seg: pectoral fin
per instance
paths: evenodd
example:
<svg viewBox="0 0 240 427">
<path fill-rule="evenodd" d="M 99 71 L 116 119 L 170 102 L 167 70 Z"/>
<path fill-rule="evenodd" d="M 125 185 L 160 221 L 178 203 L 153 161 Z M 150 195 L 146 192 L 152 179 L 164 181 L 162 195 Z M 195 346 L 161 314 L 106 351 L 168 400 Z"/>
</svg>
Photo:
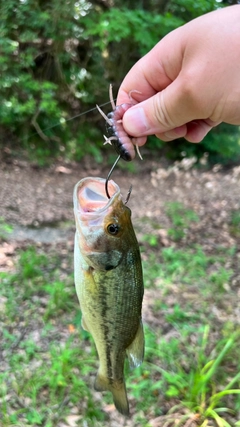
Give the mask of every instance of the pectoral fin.
<svg viewBox="0 0 240 427">
<path fill-rule="evenodd" d="M 144 333 L 143 328 L 142 321 L 140 321 L 139 327 L 135 337 L 133 341 L 130 345 L 126 350 L 127 355 L 128 357 L 130 369 L 133 369 L 141 365 L 142 362 L 144 357 Z"/>
</svg>

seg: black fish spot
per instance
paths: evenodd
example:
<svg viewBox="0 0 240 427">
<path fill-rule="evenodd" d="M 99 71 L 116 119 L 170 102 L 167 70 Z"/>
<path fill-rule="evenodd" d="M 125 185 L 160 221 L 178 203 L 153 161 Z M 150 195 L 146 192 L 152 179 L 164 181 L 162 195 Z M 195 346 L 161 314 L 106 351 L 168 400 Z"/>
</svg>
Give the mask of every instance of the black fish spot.
<svg viewBox="0 0 240 427">
<path fill-rule="evenodd" d="M 105 267 L 105 270 L 108 271 L 112 270 L 112 269 L 116 268 L 116 266 L 109 264 L 108 263 Z"/>
</svg>

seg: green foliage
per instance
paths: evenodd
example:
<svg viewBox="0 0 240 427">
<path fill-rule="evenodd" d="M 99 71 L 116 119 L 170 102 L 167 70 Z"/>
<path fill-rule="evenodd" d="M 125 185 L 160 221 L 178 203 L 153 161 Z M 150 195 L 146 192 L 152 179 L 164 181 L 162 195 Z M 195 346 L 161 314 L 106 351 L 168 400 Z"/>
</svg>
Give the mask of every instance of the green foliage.
<svg viewBox="0 0 240 427">
<path fill-rule="evenodd" d="M 185 208 L 183 204 L 179 202 L 171 202 L 166 205 L 166 213 L 172 221 L 173 227 L 168 230 L 168 234 L 173 240 L 177 241 L 184 237 L 186 233 L 186 229 L 188 229 L 192 222 L 198 222 L 199 220 L 198 216 L 193 210 Z"/>
<path fill-rule="evenodd" d="M 238 227 L 236 226 L 240 226 L 240 212 L 238 211 L 233 211 L 231 217 L 231 225 Z"/>
<path fill-rule="evenodd" d="M 172 11 L 185 18 L 188 17 L 191 19 L 195 18 L 205 13 L 207 13 L 215 9 L 219 8 L 219 3 L 221 2 L 217 2 L 214 0 L 198 0 L 193 2 L 192 0 L 176 0 L 173 2 L 171 2 L 169 7 Z"/>
<path fill-rule="evenodd" d="M 68 413 L 68 404 L 76 406 L 81 401 L 81 414 L 84 406 L 84 419 L 94 421 L 106 419 L 99 408 L 94 405 L 91 390 L 86 380 L 90 372 L 96 369 L 96 356 L 94 351 L 94 359 L 89 353 L 87 364 L 85 359 L 86 353 L 84 346 L 87 341 L 85 334 L 74 327 L 71 321 L 79 316 L 79 306 L 76 296 L 72 276 L 65 277 L 63 282 L 59 276 L 59 265 L 61 261 L 54 253 L 50 257 L 33 247 L 29 247 L 19 253 L 17 274 L 8 274 L 0 273 L 0 299 L 6 301 L 5 308 L 3 312 L 4 320 L 1 339 L 1 351 L 6 359 L 4 370 L 0 369 L 0 393 L 1 403 L 0 410 L 1 426 L 20 426 L 24 425 L 35 426 L 41 425 L 54 427 L 60 423 Z M 60 323 L 63 336 L 60 344 L 56 326 Z M 9 392 L 13 393 L 13 401 L 9 401 L 8 396 Z"/>
<path fill-rule="evenodd" d="M 145 234 L 142 239 L 143 242 L 147 242 L 150 246 L 155 247 L 159 246 L 158 245 L 158 241 L 157 236 L 155 236 L 152 234 Z"/>
<path fill-rule="evenodd" d="M 21 277 L 23 281 L 28 279 L 35 278 L 35 280 L 39 278 L 43 278 L 43 269 L 47 266 L 48 262 L 48 261 L 47 257 L 43 254 L 39 255 L 37 254 L 34 247 L 30 247 L 27 251 L 21 253 L 19 260 L 20 276 Z"/>
<path fill-rule="evenodd" d="M 239 126 L 234 126 L 226 124 L 220 124 L 218 127 L 214 128 L 208 133 L 200 144 L 190 144 L 183 139 L 169 143 L 169 149 L 168 154 L 170 158 L 174 159 L 184 157 L 189 157 L 196 156 L 200 160 L 206 152 L 208 155 L 208 162 L 211 164 L 219 163 L 226 164 L 237 161 L 240 157 L 240 135 Z"/>
<path fill-rule="evenodd" d="M 79 160 L 87 153 L 93 154 L 99 161 L 99 146 L 102 141 L 101 133 L 85 123 L 85 117 L 77 122 L 71 121 L 71 125 L 66 126 L 66 119 L 79 113 L 82 108 L 80 99 L 84 97 L 82 84 L 84 80 L 88 78 L 85 67 L 79 67 L 77 52 L 71 49 L 71 39 L 77 40 L 79 29 L 74 21 L 84 13 L 87 3 L 81 1 L 81 8 L 77 10 L 77 5 L 73 2 L 54 1 L 50 3 L 22 2 L 12 0 L 7 5 L 2 3 L 0 10 L 2 18 L 0 36 L 2 72 L 0 79 L 0 93 L 2 101 L 2 107 L 0 112 L 1 144 L 5 143 L 5 136 L 10 135 L 10 140 L 17 141 L 19 146 L 29 152 L 30 157 L 41 165 L 51 156 L 62 155 Z M 11 148 L 14 144 L 7 144 Z"/>
<path fill-rule="evenodd" d="M 6 235 L 11 233 L 12 231 L 12 226 L 5 222 L 4 218 L 0 217 L 0 239 L 5 237 Z"/>
<path fill-rule="evenodd" d="M 240 389 L 231 389 L 235 384 L 239 382 L 240 377 L 240 373 L 234 376 L 221 392 L 215 392 L 215 384 L 221 374 L 222 367 L 221 366 L 231 348 L 236 346 L 240 336 L 238 332 L 234 334 L 228 339 L 215 359 L 207 360 L 207 357 L 204 353 L 207 345 L 209 330 L 206 326 L 203 336 L 202 345 L 199 350 L 197 365 L 184 380 L 184 372 L 182 371 L 175 375 L 170 374 L 167 372 L 163 371 L 163 375 L 170 386 L 167 394 L 172 397 L 181 397 L 178 395 L 184 393 L 184 399 L 182 403 L 189 409 L 190 413 L 198 413 L 200 421 L 202 421 L 202 427 L 206 424 L 206 420 L 213 419 L 219 427 L 230 427 L 230 425 L 221 415 L 231 410 L 222 406 L 222 402 L 225 397 L 230 394 L 240 394 Z M 190 414 L 187 416 L 190 418 Z"/>
<path fill-rule="evenodd" d="M 164 269 L 167 275 L 171 275 L 172 279 L 179 277 L 185 282 L 189 283 L 195 279 L 199 280 L 205 276 L 207 266 L 213 263 L 213 259 L 205 254 L 201 248 L 197 248 L 194 250 L 177 250 L 172 247 L 162 249 L 162 254 L 164 265 Z"/>
<path fill-rule="evenodd" d="M 58 281 L 54 281 L 53 283 L 44 285 L 44 290 L 50 297 L 48 301 L 44 315 L 44 319 L 46 320 L 55 316 L 56 318 L 63 312 L 71 311 L 73 307 L 73 302 L 69 298 L 72 292 L 66 286 L 64 282 Z"/>
<path fill-rule="evenodd" d="M 112 5 L 93 1 L 69 2 L 54 0 L 50 2 L 24 1 L 11 0 L 1 3 L 0 10 L 1 17 L 0 34 L 1 57 L 0 94 L 1 98 L 0 121 L 1 146 L 6 146 L 14 155 L 24 151 L 30 159 L 42 166 L 54 157 L 81 160 L 84 155 L 89 154 L 98 162 L 102 161 L 104 121 L 92 106 L 108 101 L 108 87 L 110 82 L 114 84 L 115 95 L 120 83 L 131 66 L 169 32 L 195 17 L 219 7 L 219 2 L 215 0 L 208 1 L 178 0 L 157 3 L 153 1 L 143 3 L 138 1 L 128 2 L 123 6 L 119 0 L 115 0 Z M 214 162 L 233 159 L 239 154 L 238 129 L 221 128 L 212 131 L 202 144 L 193 145 L 182 142 L 173 146 L 160 143 L 153 137 L 149 139 L 148 146 L 153 150 L 162 150 L 175 158 L 181 156 L 181 152 L 185 151 L 187 155 L 195 154 L 201 157 L 202 152 L 209 152 Z M 106 113 L 112 108 L 107 106 Z"/>
<path fill-rule="evenodd" d="M 179 425 L 186 425 L 182 423 L 194 416 L 198 419 L 202 427 L 207 425 L 205 421 L 215 420 L 217 427 L 230 426 L 225 419 L 225 415 L 229 412 L 233 412 L 231 408 L 226 408 L 226 398 L 230 395 L 239 395 L 240 391 L 239 387 L 240 373 L 232 376 L 230 382 L 228 377 L 223 374 L 223 367 L 229 362 L 229 358 L 234 358 L 236 354 L 240 339 L 239 331 L 218 343 L 217 347 L 212 349 L 210 355 L 208 350 L 209 338 L 209 326 L 205 326 L 202 330 L 188 331 L 187 336 L 189 338 L 191 334 L 197 335 L 198 339 L 194 353 L 191 353 L 190 348 L 185 345 L 185 355 L 181 351 L 181 341 L 173 338 L 168 340 L 162 339 L 157 343 L 154 335 L 147 327 L 145 331 L 146 337 L 146 345 L 145 366 L 140 368 L 132 373 L 128 386 L 139 403 L 139 408 L 143 409 L 151 404 L 152 400 L 160 393 L 164 391 L 165 399 L 174 399 L 181 403 L 172 408 L 169 414 L 169 421 L 174 422 L 175 418 L 174 413 L 176 412 L 177 418 L 181 420 Z M 216 391 L 216 387 L 219 381 L 226 381 L 219 392 Z M 152 382 L 153 371 L 158 372 L 160 376 Z M 179 408 L 186 408 L 185 414 L 179 415 Z M 183 357 L 186 356 L 187 364 L 187 369 L 183 368 L 184 364 Z M 155 364 L 157 359 L 162 362 L 160 364 Z"/>
<path fill-rule="evenodd" d="M 219 249 L 214 255 L 207 255 L 200 246 L 194 246 L 191 248 L 177 249 L 171 246 L 161 249 L 161 255 L 153 253 L 148 257 L 147 261 L 143 261 L 144 271 L 144 277 L 145 287 L 152 287 L 155 282 L 157 288 L 163 286 L 163 284 L 168 284 L 180 282 L 182 286 L 186 285 L 195 287 L 197 286 L 202 298 L 207 298 L 214 292 L 216 300 L 221 300 L 223 295 L 227 291 L 229 281 L 233 274 L 232 269 L 225 267 L 226 261 L 226 256 L 232 257 L 233 253 L 227 254 Z M 190 317 L 183 313 L 180 307 L 176 305 L 173 311 L 167 317 L 169 321 L 184 319 L 184 316 Z M 165 286 L 165 293 L 169 287 Z M 151 269 L 147 268 L 150 262 Z M 164 308 L 160 304 L 161 311 Z M 156 308 L 160 307 L 157 302 Z M 193 315 L 190 316 L 193 320 Z"/>
<path fill-rule="evenodd" d="M 235 210 L 237 211 L 232 211 L 230 222 L 230 230 L 232 235 L 236 237 L 240 237 L 240 214 L 239 210 Z"/>
<path fill-rule="evenodd" d="M 171 13 L 162 14 L 154 14 L 150 11 L 144 10 L 140 8 L 132 10 L 124 8 L 120 9 L 114 7 L 105 12 L 97 15 L 95 26 L 89 25 L 86 34 L 98 37 L 94 44 L 102 50 L 107 49 L 111 43 L 122 43 L 123 40 L 131 41 L 134 46 L 138 46 L 140 55 L 144 55 L 164 36 L 169 32 L 184 23 L 184 20 L 172 15 Z"/>
<path fill-rule="evenodd" d="M 155 254 L 150 255 L 150 260 L 152 267 L 150 271 L 147 267 L 149 262 L 149 259 L 144 266 L 145 286 L 152 286 L 153 281 L 160 278 L 167 281 L 174 281 L 178 280 L 190 284 L 194 282 L 195 284 L 202 280 L 205 276 L 207 267 L 214 263 L 213 257 L 208 257 L 201 248 L 197 248 L 186 250 L 176 249 L 172 247 L 162 248 L 160 260 Z"/>
<path fill-rule="evenodd" d="M 179 407 L 184 408 L 181 421 L 183 426 L 191 416 L 195 415 L 203 427 L 206 420 L 215 420 L 218 426 L 228 427 L 226 416 L 229 410 L 235 415 L 239 405 L 239 345 L 240 341 L 239 328 L 232 324 L 224 324 L 216 337 L 215 323 L 209 314 L 210 294 L 216 306 L 218 302 L 216 295 L 220 283 L 216 283 L 218 274 L 228 281 L 231 270 L 225 267 L 228 277 L 222 272 L 228 257 L 233 256 L 236 249 L 217 251 L 209 257 L 201 248 L 178 249 L 171 247 L 163 249 L 161 262 L 149 254 L 144 266 L 144 273 L 151 282 L 151 287 L 159 289 L 153 313 L 158 322 L 157 327 L 145 325 L 145 358 L 142 366 L 130 372 L 126 365 L 127 387 L 131 405 L 135 413 L 133 420 L 134 425 L 145 426 L 148 418 L 162 416 L 162 407 L 171 407 L 172 422 L 179 417 Z M 0 397 L 1 401 L 0 416 L 3 427 L 28 425 L 33 426 L 41 425 L 53 427 L 65 421 L 74 407 L 83 418 L 78 425 L 101 426 L 108 426 L 108 419 L 101 407 L 112 402 L 108 394 L 96 402 L 92 384 L 92 377 L 97 370 L 96 350 L 88 333 L 81 329 L 81 316 L 74 286 L 72 274 L 61 271 L 61 258 L 58 252 L 43 253 L 43 249 L 30 246 L 19 252 L 16 274 L 0 273 L 0 300 L 4 307 L 2 311 L 1 350 L 4 357 L 4 369 L 0 369 Z M 196 299 L 186 304 L 175 295 L 173 304 L 166 303 L 165 296 L 177 292 L 174 283 L 178 283 L 179 296 L 192 289 Z M 156 251 L 156 242 L 151 243 L 147 237 L 152 252 Z M 167 324 L 169 334 L 163 331 Z M 67 264 L 72 265 L 72 258 Z"/>
<path fill-rule="evenodd" d="M 167 313 L 165 316 L 166 321 L 170 324 L 176 324 L 189 322 L 190 321 L 195 319 L 193 318 L 197 317 L 193 315 L 189 315 L 184 308 L 182 308 L 179 304 L 175 304 L 172 311 L 167 310 L 169 311 Z"/>
<path fill-rule="evenodd" d="M 211 283 L 215 285 L 214 288 L 215 286 L 216 291 L 221 292 L 223 292 L 231 277 L 233 273 L 233 271 L 231 270 L 227 270 L 223 267 L 220 267 L 218 271 L 211 274 L 209 278 Z"/>
</svg>

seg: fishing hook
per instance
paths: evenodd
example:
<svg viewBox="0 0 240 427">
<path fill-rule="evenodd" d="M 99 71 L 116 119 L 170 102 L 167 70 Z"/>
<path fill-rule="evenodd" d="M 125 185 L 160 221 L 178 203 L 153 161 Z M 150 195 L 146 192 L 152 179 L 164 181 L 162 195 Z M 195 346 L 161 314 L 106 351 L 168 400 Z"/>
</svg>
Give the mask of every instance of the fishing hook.
<svg viewBox="0 0 240 427">
<path fill-rule="evenodd" d="M 132 186 L 131 184 L 126 198 L 126 199 L 124 203 L 125 203 L 125 206 L 127 204 L 130 198 L 130 197 L 132 190 Z"/>
<path fill-rule="evenodd" d="M 112 197 L 109 195 L 108 188 L 108 183 L 112 173 L 117 164 L 121 157 L 121 155 L 119 155 L 113 165 L 110 171 L 107 176 L 105 184 L 105 188 L 106 194 L 108 198 L 109 199 Z"/>
<path fill-rule="evenodd" d="M 109 200 L 111 197 L 108 190 L 108 183 L 114 169 L 119 161 L 121 157 L 121 155 L 119 155 L 115 161 L 107 176 L 105 183 L 105 191 L 108 198 Z M 125 202 L 125 204 L 127 204 L 129 200 L 132 190 L 132 185 L 131 185 L 128 192 Z"/>
</svg>

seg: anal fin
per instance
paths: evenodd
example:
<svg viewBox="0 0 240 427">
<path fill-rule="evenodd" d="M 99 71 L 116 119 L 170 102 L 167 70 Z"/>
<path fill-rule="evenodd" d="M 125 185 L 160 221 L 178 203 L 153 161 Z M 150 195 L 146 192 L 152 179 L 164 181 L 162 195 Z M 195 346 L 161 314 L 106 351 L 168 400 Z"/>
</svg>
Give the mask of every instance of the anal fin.
<svg viewBox="0 0 240 427">
<path fill-rule="evenodd" d="M 144 334 L 143 327 L 141 319 L 140 322 L 139 327 L 138 329 L 135 338 L 126 350 L 126 351 L 128 358 L 130 369 L 133 369 L 141 365 L 143 361 L 144 355 Z"/>
</svg>

